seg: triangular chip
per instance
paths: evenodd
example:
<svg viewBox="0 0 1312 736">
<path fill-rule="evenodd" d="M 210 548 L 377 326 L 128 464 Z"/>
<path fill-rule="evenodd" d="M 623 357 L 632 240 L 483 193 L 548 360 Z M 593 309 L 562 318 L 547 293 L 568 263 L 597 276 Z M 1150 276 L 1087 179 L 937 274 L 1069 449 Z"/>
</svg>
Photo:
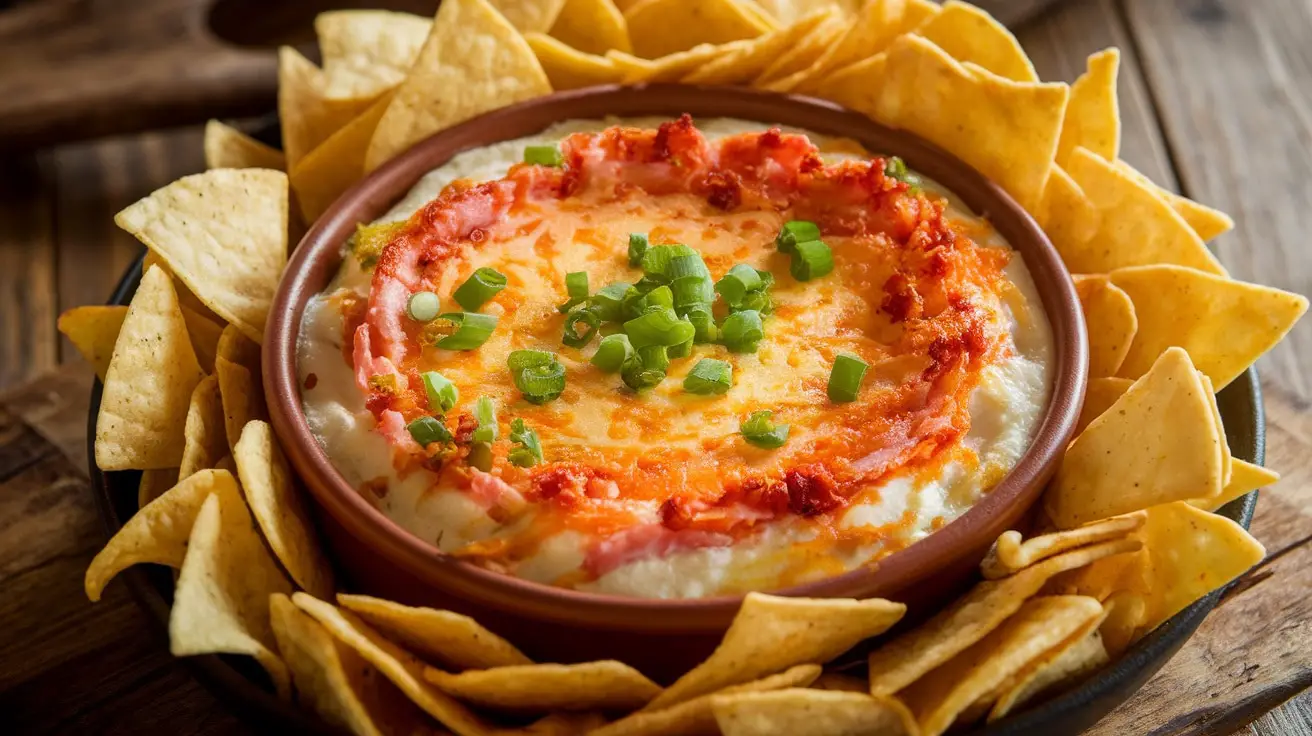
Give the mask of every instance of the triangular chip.
<svg viewBox="0 0 1312 736">
<path fill-rule="evenodd" d="M 691 49 L 701 44 L 722 44 L 737 40 L 753 38 L 773 30 L 743 4 L 732 0 L 644 0 L 627 9 L 624 14 L 634 52 L 639 57 L 653 59 Z"/>
<path fill-rule="evenodd" d="M 630 711 L 644 706 L 662 690 L 659 686 L 630 666 L 613 659 L 576 664 L 533 664 L 451 673 L 431 667 L 424 668 L 424 677 L 443 691 L 475 706 L 518 712 L 522 711 L 585 710 Z"/>
<path fill-rule="evenodd" d="M 192 391 L 202 376 L 171 281 L 161 269 L 153 267 L 145 273 L 124 318 L 107 372 L 96 424 L 95 455 L 97 466 L 103 470 L 144 469 L 177 467 L 181 460 L 184 441 L 183 430 Z"/>
<path fill-rule="evenodd" d="M 244 366 L 221 357 L 216 358 L 215 375 L 218 381 L 225 420 L 225 432 L 230 448 L 235 448 L 244 427 L 251 421 L 268 419 L 267 408 L 264 401 L 263 390 L 259 380 Z"/>
<path fill-rule="evenodd" d="M 847 19 L 836 13 L 830 13 L 808 31 L 797 38 L 782 53 L 778 54 L 754 80 L 753 86 L 784 91 L 790 90 L 803 78 L 800 73 L 808 69 L 823 53 L 834 45 L 848 29 L 850 24 Z M 772 87 L 771 83 L 786 79 L 790 79 L 785 85 Z"/>
<path fill-rule="evenodd" d="M 545 33 L 553 26 L 564 5 L 566 0 L 488 0 L 518 31 Z"/>
<path fill-rule="evenodd" d="M 1181 267 L 1161 265 L 1119 269 L 1111 274 L 1111 282 L 1126 292 L 1134 303 L 1140 326 L 1118 375 L 1132 379 L 1144 374 L 1162 351 L 1171 346 L 1184 347 L 1198 369 L 1206 373 L 1218 390 L 1225 387 L 1263 354 L 1281 340 L 1308 308 L 1306 297 L 1270 287 L 1237 281 Z"/>
<path fill-rule="evenodd" d="M 241 331 L 231 326 L 224 328 L 216 345 L 216 357 L 220 357 L 244 367 L 254 375 L 261 374 L 261 350 L 260 345 L 246 338 Z"/>
<path fill-rule="evenodd" d="M 328 97 L 323 72 L 294 48 L 285 45 L 279 49 L 278 108 L 287 171 L 293 169 L 302 158 L 348 122 L 358 116 L 373 103 L 377 95 L 334 99 Z"/>
<path fill-rule="evenodd" d="M 605 56 L 613 61 L 623 73 L 625 79 L 641 79 L 651 75 L 656 68 L 655 62 L 640 58 L 631 54 L 614 50 L 606 52 Z"/>
<path fill-rule="evenodd" d="M 1208 398 L 1213 420 L 1218 429 L 1218 433 L 1220 438 L 1222 471 L 1221 484 L 1223 488 L 1230 483 L 1233 464 L 1233 460 L 1215 392 L 1215 388 L 1210 379 L 1205 373 L 1199 371 L 1199 377 Z"/>
<path fill-rule="evenodd" d="M 723 44 L 701 44 L 691 49 L 651 60 L 639 67 L 625 70 L 623 81 L 628 84 L 643 82 L 669 82 L 678 81 L 700 66 L 741 51 L 748 42 L 742 41 Z"/>
<path fill-rule="evenodd" d="M 186 323 L 191 341 L 201 368 L 212 374 L 219 340 L 226 327 L 183 303 L 179 292 L 179 299 L 183 316 Z"/>
<path fill-rule="evenodd" d="M 1066 171 L 1059 166 L 1053 165 L 1035 218 L 1054 245 L 1061 252 L 1063 245 L 1068 249 L 1076 249 L 1091 241 L 1098 231 L 1101 221 L 1101 215 L 1094 204 Z"/>
<path fill-rule="evenodd" d="M 913 736 L 918 733 L 911 715 L 905 706 L 895 698 L 887 697 L 877 698 L 864 693 L 839 692 L 810 689 L 793 688 L 766 692 L 721 694 L 712 697 L 712 711 L 722 736 L 831 736 L 837 734 L 879 734 L 883 736 Z"/>
<path fill-rule="evenodd" d="M 158 254 L 176 276 L 210 308 L 257 343 L 262 340 L 266 317 L 287 256 L 287 177 L 284 173 L 265 169 L 218 169 L 181 178 L 116 214 L 115 222 Z"/>
<path fill-rule="evenodd" d="M 1133 303 L 1127 294 L 1110 282 L 1106 274 L 1073 276 L 1086 322 L 1089 342 L 1089 378 L 1114 376 L 1124 360 L 1137 329 L 1137 322 Z"/>
<path fill-rule="evenodd" d="M 270 623 L 269 600 L 274 593 L 291 594 L 291 587 L 268 553 L 255 530 L 244 503 L 230 494 L 213 493 L 206 499 L 197 515 L 188 540 L 186 554 L 177 579 L 169 622 L 170 651 L 175 656 L 210 654 L 234 654 L 252 656 L 265 668 L 281 698 L 290 697 L 290 682 L 286 667 L 276 652 L 277 646 Z"/>
<path fill-rule="evenodd" d="M 105 380 L 119 332 L 128 311 L 127 306 L 83 306 L 70 309 L 61 314 L 57 324 L 58 330 L 68 338 L 85 360 L 92 365 L 101 381 Z"/>
<path fill-rule="evenodd" d="M 988 716 L 989 723 L 998 720 L 1030 701 L 1054 691 L 1060 690 L 1106 664 L 1110 660 L 1101 635 L 1096 627 L 1080 633 L 1045 653 L 1039 661 L 1034 663 L 1018 678 L 1007 687 L 993 704 Z"/>
<path fill-rule="evenodd" d="M 342 593 L 337 598 L 340 605 L 358 615 L 388 638 L 430 662 L 449 669 L 486 669 L 531 664 L 531 660 L 507 641 L 482 626 L 472 618 L 449 611 L 414 607 L 367 596 Z"/>
<path fill-rule="evenodd" d="M 1133 380 L 1123 378 L 1106 377 L 1089 379 L 1084 402 L 1075 430 L 1076 437 L 1083 432 L 1088 425 L 1116 402 L 1129 388 L 1133 384 Z"/>
<path fill-rule="evenodd" d="M 1188 503 L 1205 511 L 1213 511 L 1230 502 L 1253 491 L 1273 484 L 1280 479 L 1279 473 L 1233 457 L 1231 478 L 1218 495 L 1210 498 L 1189 499 Z"/>
<path fill-rule="evenodd" d="M 956 0 L 950 0 L 944 3 L 940 12 L 916 29 L 916 33 L 937 45 L 959 62 L 971 62 L 1001 77 L 1019 82 L 1035 82 L 1040 81 L 1032 64 L 1017 40 L 1004 26 L 982 9 Z"/>
<path fill-rule="evenodd" d="M 1142 526 L 1146 517 L 1142 511 L 1093 522 L 1070 530 L 1052 532 L 1025 539 L 1017 531 L 1006 531 L 999 537 L 981 564 L 981 571 L 986 579 L 997 579 L 1013 574 L 1042 560 L 1084 546 L 1125 537 Z"/>
<path fill-rule="evenodd" d="M 365 157 L 379 122 L 392 100 L 392 93 L 385 93 L 359 116 L 334 133 L 325 141 L 305 156 L 290 173 L 290 184 L 304 216 L 311 222 L 315 221 L 335 202 L 338 197 L 363 177 Z"/>
<path fill-rule="evenodd" d="M 1153 189 L 1118 167 L 1085 149 L 1077 147 L 1071 154 L 1065 169 L 1097 212 L 1097 228 L 1090 239 L 1082 241 L 1048 232 L 1069 271 L 1085 273 L 1106 273 L 1116 268 L 1165 263 L 1185 266 L 1223 275 L 1225 271 L 1193 230 Z"/>
<path fill-rule="evenodd" d="M 825 672 L 820 675 L 811 686 L 818 689 L 840 691 L 869 693 L 869 681 L 862 677 L 836 672 Z"/>
<path fill-rule="evenodd" d="M 321 545 L 299 491 L 295 486 L 290 467 L 268 424 L 262 421 L 252 421 L 246 424 L 233 451 L 243 492 L 253 515 L 275 555 L 297 585 L 316 596 L 331 597 L 334 589 L 332 570 L 321 550 Z"/>
<path fill-rule="evenodd" d="M 831 16 L 831 12 L 821 11 L 807 16 L 788 26 L 747 41 L 738 51 L 715 59 L 696 69 L 683 78 L 682 82 L 692 84 L 744 84 L 758 77 L 770 63 L 781 55 L 820 23 Z"/>
<path fill-rule="evenodd" d="M 87 597 L 94 602 L 99 600 L 105 586 L 121 571 L 136 564 L 149 563 L 178 568 L 182 566 L 191 530 L 202 504 L 213 493 L 240 503 L 240 493 L 232 475 L 224 471 L 208 470 L 191 476 L 162 494 L 129 518 L 91 562 L 85 575 L 84 586 Z"/>
<path fill-rule="evenodd" d="M 1087 71 L 1073 83 L 1058 147 L 1057 164 L 1065 166 L 1076 147 L 1082 147 L 1107 161 L 1115 161 L 1119 155 L 1120 139 L 1120 121 L 1117 94 L 1117 77 L 1119 65 L 1119 49 L 1110 48 L 1088 56 Z"/>
<path fill-rule="evenodd" d="M 213 376 L 206 376 L 196 386 L 192 394 L 184 428 L 185 442 L 178 477 L 184 479 L 201 470 L 213 468 L 229 451 L 225 428 L 224 415 L 217 379 Z"/>
<path fill-rule="evenodd" d="M 286 166 L 286 160 L 282 152 L 255 139 L 240 131 L 217 120 L 209 120 L 205 127 L 203 144 L 206 169 L 239 168 L 257 168 L 283 170 Z"/>
<path fill-rule="evenodd" d="M 1108 596 L 1104 602 L 1104 608 L 1108 614 L 1101 624 L 1098 632 L 1105 650 L 1111 657 L 1119 657 L 1142 632 L 1142 627 L 1147 618 L 1147 608 L 1148 602 L 1143 592 L 1128 590 L 1119 590 Z"/>
<path fill-rule="evenodd" d="M 808 94 L 818 93 L 825 79 L 840 70 L 882 52 L 901 34 L 915 27 L 908 22 L 910 4 L 905 0 L 870 0 L 850 22 L 848 31 L 807 68 L 804 75 L 794 83 L 793 90 Z"/>
<path fill-rule="evenodd" d="M 1208 241 L 1234 228 L 1234 220 L 1224 213 L 1170 191 L 1154 183 L 1121 159 L 1114 163 L 1118 168 L 1132 176 L 1151 189 L 1182 217 L 1204 242 Z"/>
<path fill-rule="evenodd" d="M 884 600 L 822 599 L 785 598 L 749 592 L 721 643 L 708 659 L 680 678 L 644 709 L 649 711 L 671 706 L 700 695 L 782 671 L 798 664 L 827 662 L 861 641 L 882 633 L 899 620 L 906 609 L 905 605 Z"/>
<path fill-rule="evenodd" d="M 1177 500 L 1216 496 L 1221 490 L 1223 473 L 1222 450 L 1223 438 L 1212 414 L 1210 396 L 1184 350 L 1175 347 L 1164 351 L 1155 365 L 1071 444 L 1044 498 L 1046 512 L 1058 528 L 1069 529 L 1093 521 Z"/>
<path fill-rule="evenodd" d="M 629 37 L 628 28 L 622 13 L 612 0 L 567 0 L 549 31 L 551 36 L 583 53 L 601 55 L 613 49 L 628 53 L 632 53 L 632 45 Z"/>
<path fill-rule="evenodd" d="M 142 509 L 176 485 L 179 479 L 179 468 L 165 468 L 163 469 L 153 469 L 141 471 L 141 476 L 138 486 L 138 509 Z"/>
<path fill-rule="evenodd" d="M 404 79 L 432 28 L 432 19 L 411 14 L 379 10 L 342 10 L 321 13 L 315 18 L 314 25 L 322 57 L 322 94 L 331 99 L 364 99 L 376 97 L 398 85 Z"/>
<path fill-rule="evenodd" d="M 601 84 L 616 83 L 620 81 L 624 73 L 611 58 L 579 51 L 550 36 L 538 33 L 527 33 L 524 37 L 540 62 L 554 90 L 565 90 Z"/>
</svg>

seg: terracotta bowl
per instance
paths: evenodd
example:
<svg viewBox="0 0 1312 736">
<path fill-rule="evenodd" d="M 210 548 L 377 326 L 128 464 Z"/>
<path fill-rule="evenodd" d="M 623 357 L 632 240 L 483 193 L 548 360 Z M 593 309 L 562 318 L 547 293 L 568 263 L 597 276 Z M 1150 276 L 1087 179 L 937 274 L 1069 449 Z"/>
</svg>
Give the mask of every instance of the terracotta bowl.
<svg viewBox="0 0 1312 736">
<path fill-rule="evenodd" d="M 273 425 L 292 463 L 319 508 L 321 528 L 350 588 L 404 602 L 442 607 L 470 614 L 542 661 L 576 661 L 598 658 L 622 659 L 661 679 L 668 679 L 709 653 L 740 605 L 738 597 L 679 600 L 644 599 L 577 592 L 531 582 L 490 571 L 442 553 L 386 518 L 341 477 L 309 430 L 301 407 L 295 346 L 306 301 L 325 288 L 340 266 L 342 245 L 358 225 L 379 218 L 425 174 L 461 151 L 537 133 L 557 121 L 622 116 L 676 116 L 687 111 L 697 118 L 728 117 L 783 124 L 858 141 L 871 151 L 898 154 L 909 166 L 953 190 L 972 210 L 987 218 L 1025 260 L 1052 326 L 1055 364 L 1053 393 L 1035 439 L 1016 467 L 971 510 L 932 535 L 871 565 L 842 575 L 774 592 L 786 595 L 826 597 L 882 597 L 906 601 L 914 610 L 927 611 L 960 590 L 997 534 L 1023 523 L 1071 437 L 1084 395 L 1087 358 L 1085 328 L 1073 285 L 1055 250 L 1033 220 L 997 186 L 949 154 L 905 132 L 885 128 L 856 113 L 816 100 L 740 89 L 655 85 L 562 92 L 496 111 L 430 137 L 376 171 L 343 195 L 307 234 L 292 257 L 278 291 L 264 339 L 264 379 Z"/>
</svg>

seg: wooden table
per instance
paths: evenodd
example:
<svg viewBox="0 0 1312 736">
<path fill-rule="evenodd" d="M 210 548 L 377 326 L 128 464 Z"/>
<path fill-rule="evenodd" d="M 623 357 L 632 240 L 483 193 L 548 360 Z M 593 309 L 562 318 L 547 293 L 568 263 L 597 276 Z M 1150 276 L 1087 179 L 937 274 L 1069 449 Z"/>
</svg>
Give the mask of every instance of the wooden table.
<svg viewBox="0 0 1312 736">
<path fill-rule="evenodd" d="M 103 301 L 141 246 L 111 224 L 114 212 L 165 182 L 202 168 L 199 130 L 189 128 L 49 149 L 0 158 L 0 709 L 6 733 L 169 733 L 179 735 L 244 733 L 244 728 L 176 663 L 120 583 L 111 585 L 103 601 L 92 607 L 81 594 L 82 571 L 103 540 L 85 473 L 85 411 L 91 373 L 54 329 L 55 316 L 66 307 Z M 1125 158 L 1156 181 L 1232 213 L 1238 228 L 1217 241 L 1220 256 L 1232 275 L 1312 294 L 1312 178 L 1312 6 L 1301 0 L 1073 0 L 1033 21 L 1017 32 L 1044 78 L 1071 80 L 1082 70 L 1086 54 L 1112 44 L 1122 48 L 1121 99 Z M 1092 731 L 1099 734 L 1312 734 L 1312 687 L 1312 499 L 1312 382 L 1300 368 L 1312 361 L 1312 318 L 1260 363 L 1268 413 L 1268 463 L 1285 474 L 1281 485 L 1263 493 L 1252 530 L 1270 551 L 1268 559 L 1224 600 L 1195 636 L 1153 681 Z"/>
</svg>

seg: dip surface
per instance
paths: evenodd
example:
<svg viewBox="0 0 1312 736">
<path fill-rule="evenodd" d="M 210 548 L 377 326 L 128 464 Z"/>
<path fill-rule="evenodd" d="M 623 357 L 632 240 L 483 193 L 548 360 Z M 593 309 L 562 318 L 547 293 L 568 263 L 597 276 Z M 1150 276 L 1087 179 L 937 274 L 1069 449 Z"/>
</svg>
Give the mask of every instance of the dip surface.
<svg viewBox="0 0 1312 736">
<path fill-rule="evenodd" d="M 333 285 L 307 305 L 298 350 L 303 406 L 315 436 L 344 477 L 391 520 L 444 551 L 511 575 L 570 588 L 641 597 L 697 597 L 783 587 L 852 570 L 919 540 L 965 512 L 1009 472 L 1028 448 L 1051 393 L 1051 333 L 1029 273 L 992 228 L 928 181 L 921 190 L 884 174 L 886 164 L 853 144 L 735 120 L 687 121 L 676 121 L 573 121 L 532 137 L 462 153 L 424 178 L 381 222 L 402 221 L 375 261 L 349 252 Z M 567 272 L 587 272 L 592 293 L 612 282 L 636 283 L 643 274 L 626 257 L 629 233 L 647 233 L 651 245 L 683 243 L 698 251 L 716 281 L 739 263 L 774 274 L 773 307 L 756 353 L 734 353 L 719 344 L 695 344 L 690 357 L 671 359 L 666 380 L 640 392 L 588 363 L 599 342 L 575 348 L 562 345 Z M 404 306 L 412 291 L 435 291 L 445 312 L 461 311 L 451 293 L 482 266 L 506 275 L 507 286 L 477 311 L 499 317 L 491 338 L 473 351 L 440 350 Z M 834 256 L 833 273 L 806 282 L 795 279 L 774 238 L 787 220 L 815 221 Z M 511 350 L 550 350 L 567 370 L 562 396 L 541 406 L 524 400 L 506 365 Z M 404 427 L 431 410 L 419 375 L 436 370 L 458 388 L 459 398 L 443 418 L 455 441 L 421 447 Z M 494 399 L 500 427 L 488 473 L 472 468 L 467 459 L 478 398 Z M 825 390 L 837 354 L 856 355 L 870 365 L 855 402 L 832 403 Z M 685 392 L 682 379 L 702 357 L 732 364 L 732 388 L 718 397 Z M 791 428 L 782 448 L 763 449 L 744 441 L 739 424 L 760 409 Z M 544 461 L 526 468 L 509 463 L 511 419 L 520 419 L 541 438 Z M 520 165 L 526 145 L 559 144 L 565 154 L 562 168 Z"/>
</svg>

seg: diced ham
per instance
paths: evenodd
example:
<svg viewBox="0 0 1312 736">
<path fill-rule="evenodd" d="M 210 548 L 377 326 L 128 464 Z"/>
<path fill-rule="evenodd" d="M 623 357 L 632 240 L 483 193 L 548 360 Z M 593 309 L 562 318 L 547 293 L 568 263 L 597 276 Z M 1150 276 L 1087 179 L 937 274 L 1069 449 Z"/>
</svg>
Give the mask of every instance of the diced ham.
<svg viewBox="0 0 1312 736">
<path fill-rule="evenodd" d="M 404 452 L 415 454 L 423 453 L 423 448 L 412 438 L 407 428 L 407 423 L 402 415 L 394 410 L 384 410 L 379 417 L 376 429 L 393 447 Z"/>
<path fill-rule="evenodd" d="M 596 576 L 600 576 L 631 562 L 652 557 L 663 558 L 676 552 L 702 548 L 731 546 L 733 538 L 726 534 L 693 530 L 672 531 L 657 522 L 628 528 L 612 536 L 597 541 L 586 555 L 583 566 L 586 571 Z"/>
<path fill-rule="evenodd" d="M 482 508 L 487 509 L 497 508 L 505 511 L 514 512 L 523 508 L 526 504 L 523 495 L 497 476 L 476 469 L 472 469 L 469 497 Z"/>
</svg>

